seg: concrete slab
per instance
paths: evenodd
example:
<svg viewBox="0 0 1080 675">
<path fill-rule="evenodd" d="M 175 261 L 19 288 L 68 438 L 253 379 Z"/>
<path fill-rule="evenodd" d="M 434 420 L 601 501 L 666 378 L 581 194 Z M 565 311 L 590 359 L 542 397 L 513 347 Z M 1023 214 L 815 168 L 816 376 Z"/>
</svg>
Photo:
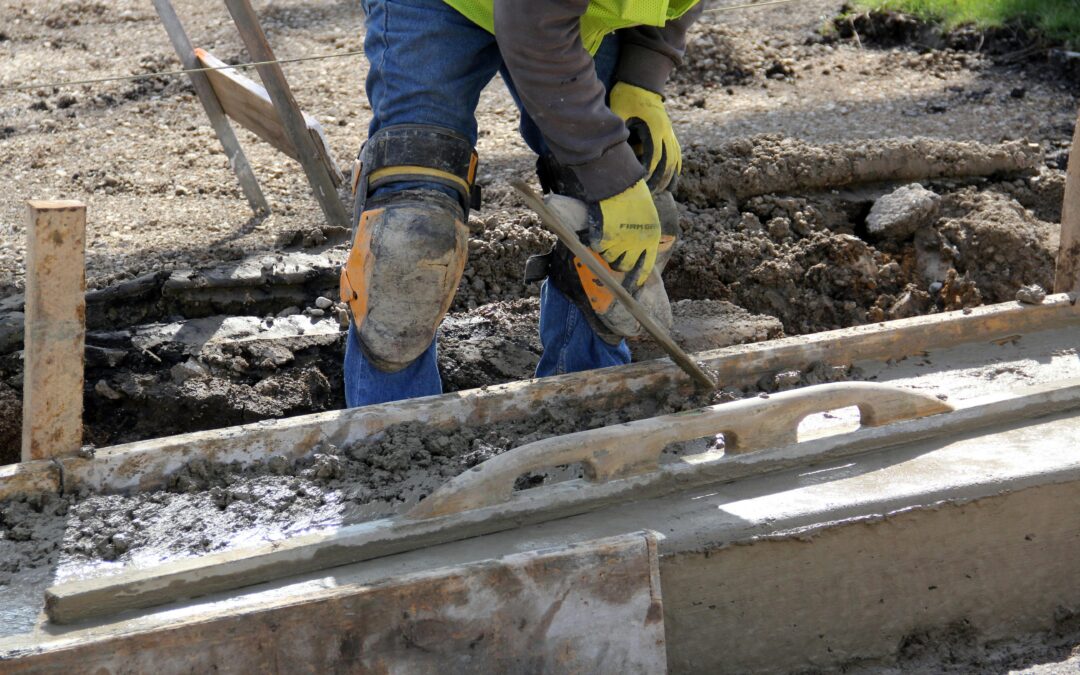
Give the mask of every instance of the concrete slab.
<svg viewBox="0 0 1080 675">
<path fill-rule="evenodd" d="M 42 627 L 33 634 L 0 641 L 0 653 L 33 644 L 42 649 L 103 635 L 167 626 L 185 617 L 226 614 L 348 583 L 365 583 L 414 571 L 648 528 L 662 533 L 660 574 L 664 595 L 670 666 L 673 672 L 780 672 L 807 667 L 826 667 L 854 659 L 889 659 L 906 635 L 963 618 L 973 623 L 981 639 L 991 640 L 1050 627 L 1058 607 L 1080 607 L 1080 581 L 1073 566 L 1080 553 L 1080 531 L 1075 520 L 1080 504 L 1080 416 L 1065 413 L 1033 421 L 997 426 L 987 434 L 968 433 L 910 443 L 878 452 L 759 477 L 701 487 L 670 496 L 618 505 L 581 515 L 343 567 L 290 580 L 70 628 Z"/>
<path fill-rule="evenodd" d="M 726 554 L 728 543 L 742 543 L 753 549 L 760 543 L 775 537 L 793 544 L 781 556 L 792 556 L 822 531 L 835 527 L 847 533 L 856 552 L 865 549 L 864 531 L 878 532 L 878 522 L 887 522 L 909 511 L 921 513 L 916 531 L 931 526 L 925 523 L 950 521 L 956 509 L 934 508 L 937 501 L 961 506 L 968 502 L 977 502 L 995 513 L 1004 513 L 1006 504 L 1020 504 L 1003 517 L 1030 525 L 1039 540 L 1052 542 L 1043 552 L 1045 560 L 1025 559 L 1022 548 L 1003 550 L 1001 557 L 990 560 L 993 565 L 1008 565 L 1013 558 L 1025 560 L 1020 569 L 1006 570 L 1007 579 L 993 583 L 1012 584 L 1032 592 L 1024 597 L 1007 596 L 1014 607 L 992 604 L 1009 630 L 1047 627 L 1047 589 L 1066 604 L 1074 602 L 1069 590 L 1060 591 L 1058 580 L 1073 573 L 1063 563 L 1076 559 L 1078 552 L 1071 549 L 1066 528 L 1076 531 L 1075 522 L 1061 508 L 1074 508 L 1071 492 L 1055 493 L 1049 488 L 1059 482 L 1061 472 L 1033 462 L 1035 476 L 1028 475 L 1025 483 L 1017 475 L 995 482 L 976 483 L 974 492 L 942 491 L 941 485 L 936 493 L 919 492 L 923 488 L 931 488 L 933 482 L 918 478 L 901 482 L 909 493 L 890 492 L 895 474 L 888 474 L 878 483 L 865 484 L 857 489 L 867 491 L 872 501 L 851 502 L 845 495 L 818 494 L 810 501 L 802 491 L 812 489 L 818 484 L 840 483 L 879 470 L 862 460 L 854 464 L 845 459 L 797 471 L 788 471 L 785 475 L 799 477 L 785 485 L 775 485 L 778 506 L 783 506 L 784 500 L 795 496 L 799 509 L 806 509 L 804 517 L 779 509 L 774 517 L 759 512 L 756 526 L 750 527 L 751 521 L 737 516 L 746 515 L 738 505 L 753 499 L 742 490 L 761 484 L 757 478 L 725 484 L 720 479 L 716 489 L 692 488 L 676 497 L 645 501 L 641 503 L 603 509 L 597 515 L 602 521 L 589 520 L 590 528 L 630 531 L 644 526 L 636 523 L 654 523 L 662 531 L 684 543 L 668 543 L 662 569 L 669 570 L 668 560 L 689 551 L 707 552 L 704 559 L 709 560 Z M 848 336 L 856 335 L 867 336 L 874 353 L 886 358 L 897 358 L 929 349 L 929 360 L 938 368 L 934 373 L 916 357 L 893 364 L 883 364 L 881 372 L 895 373 L 890 381 L 903 385 L 922 386 L 921 372 L 948 379 L 955 372 L 968 371 L 965 375 L 956 380 L 950 394 L 950 403 L 964 402 L 966 396 L 1000 398 L 1005 394 L 1005 383 L 1015 384 L 1020 380 L 1008 368 L 1011 358 L 1034 361 L 1045 374 L 1073 372 L 1067 346 L 1075 342 L 1075 329 L 1065 329 L 1044 339 L 1031 335 L 1033 326 L 1041 325 L 1046 317 L 1055 317 L 1060 311 L 1063 325 L 1072 326 L 1076 310 L 1067 298 L 1053 299 L 1053 305 L 1029 308 L 1017 306 L 1008 308 L 1006 318 L 997 314 L 1001 307 L 973 312 L 970 322 L 962 332 L 949 325 L 932 324 L 923 319 L 900 322 L 912 329 L 899 338 L 876 333 L 872 327 L 842 331 L 835 335 L 780 340 L 773 344 L 780 352 L 764 352 L 759 345 L 716 352 L 710 355 L 711 362 L 728 369 L 727 362 L 739 360 L 746 371 L 768 367 L 786 367 L 795 360 L 802 362 L 816 358 L 839 360 L 854 352 Z M 554 523 L 471 539 L 461 543 L 434 547 L 425 550 L 339 568 L 332 573 L 318 573 L 286 583 L 270 584 L 238 594 L 208 598 L 199 602 L 172 606 L 165 610 L 144 612 L 99 624 L 104 631 L 125 625 L 128 619 L 164 626 L 173 618 L 189 611 L 228 611 L 237 603 L 255 602 L 281 593 L 286 597 L 298 597 L 321 584 L 335 583 L 339 573 L 355 574 L 372 581 L 410 569 L 429 569 L 435 556 L 440 560 L 475 560 L 479 552 L 491 553 L 502 547 L 512 550 L 529 550 L 530 546 L 562 541 L 574 541 L 583 515 Z M 460 420 L 459 415 L 493 415 L 500 410 L 528 409 L 528 402 L 513 403 L 508 391 L 523 388 L 538 396 L 566 395 L 577 390 L 569 383 L 576 376 L 507 387 L 501 392 L 488 392 L 471 402 L 467 411 L 461 400 L 454 416 Z M 998 523 L 965 526 L 947 535 L 937 533 L 923 542 L 907 539 L 904 545 L 916 550 L 926 545 L 929 556 L 938 556 L 951 569 L 962 569 L 962 560 L 953 557 L 952 541 L 967 541 L 969 558 L 971 549 L 986 545 L 983 540 L 1002 530 Z M 982 371 L 978 361 L 951 370 L 941 366 L 947 359 L 941 356 L 943 350 L 933 348 L 956 340 L 958 335 L 981 337 L 994 359 L 999 359 L 1000 372 Z M 345 415 L 335 413 L 304 421 L 304 425 L 284 434 L 279 424 L 257 425 L 264 433 L 260 441 L 274 444 L 301 443 L 323 422 L 346 428 L 375 423 L 369 414 L 352 419 Z M 888 541 L 882 542 L 871 536 L 877 551 L 871 560 L 864 560 L 860 553 L 847 555 L 854 563 L 838 568 L 871 580 L 885 574 L 907 574 L 901 564 L 903 551 L 890 549 Z M 1057 425 L 1040 429 L 1041 452 L 1067 465 L 1078 446 L 1076 436 L 1068 426 L 1080 426 L 1078 420 L 1061 417 Z M 673 366 L 659 362 L 599 373 L 599 380 L 589 385 L 613 392 L 612 382 L 618 382 L 620 387 L 640 388 L 657 376 L 674 370 Z M 945 618 L 951 598 L 946 598 L 946 604 L 936 608 L 937 613 L 923 617 L 909 612 L 905 623 L 890 628 L 885 639 L 880 639 L 865 650 L 846 648 L 848 654 L 861 654 L 868 658 L 887 658 L 896 645 L 893 641 L 904 627 L 931 625 Z M 981 467 L 989 475 L 995 472 L 999 453 L 984 457 L 979 448 L 1000 449 L 1007 440 L 996 434 L 980 441 L 971 436 L 970 458 L 956 462 L 959 467 Z M 738 578 L 745 578 L 748 584 L 760 584 L 762 591 L 771 588 L 798 596 L 821 579 L 812 575 L 804 580 L 791 578 L 776 586 L 768 576 L 755 576 L 749 571 L 741 571 Z M 83 624 L 72 630 L 41 628 L 37 634 L 24 634 L 3 643 L 8 645 L 49 638 L 52 634 L 79 636 L 90 624 Z M 56 467 L 41 466 L 39 471 L 20 469 L 18 483 L 25 487 L 29 480 L 56 481 Z M 833 641 L 826 646 L 834 650 L 836 661 L 827 648 L 824 652 L 806 651 L 813 663 L 835 663 L 842 659 L 837 647 L 840 643 Z M 442 415 L 441 408 L 432 401 L 418 402 L 408 413 L 434 419 Z M 754 657 L 744 646 L 721 644 L 743 660 L 732 663 L 755 664 Z M 178 451 L 177 457 L 168 461 L 180 461 L 191 446 L 190 439 L 177 438 L 170 441 Z M 230 440 L 240 439 L 236 430 L 215 438 L 216 448 L 224 450 Z M 978 602 L 980 597 L 975 591 L 966 588 L 964 597 L 969 606 Z M 972 613 L 982 636 L 995 634 L 984 630 L 982 623 L 986 615 Z M 1013 500 L 1011 494 L 1023 491 L 1035 496 L 1023 502 Z M 139 482 L 137 474 L 113 474 L 131 484 Z M 674 625 L 686 607 L 673 613 L 669 609 L 669 627 Z M 968 352 L 966 347 L 955 350 L 955 357 L 962 365 Z M 984 594 L 995 594 L 999 590 L 992 585 L 975 590 Z M 700 639 L 717 643 L 717 637 L 698 634 L 688 640 Z M 708 508 L 699 514 L 692 508 L 685 510 L 681 507 L 708 504 Z M 729 503 L 735 512 L 730 519 L 720 517 Z M 686 606 L 692 608 L 699 598 L 688 592 Z M 1005 464 L 1024 463 L 1027 456 L 1019 456 L 1014 460 L 1000 460 Z M 965 510 L 959 521 L 969 524 L 976 523 Z M 1038 570 L 1038 578 L 1028 581 L 1024 576 L 1030 570 Z M 767 567 L 770 556 L 765 554 L 756 564 Z M 820 638 L 806 632 L 807 646 Z M 824 566 L 838 567 L 835 560 L 814 563 Z M 867 638 L 856 625 L 851 634 Z M 1062 485 L 1071 484 L 1074 478 L 1066 477 L 1060 480 Z M 933 470 L 951 472 L 951 464 Z M 762 602 L 765 596 L 739 602 Z M 1019 618 L 1010 618 L 1014 610 L 1023 613 Z M 258 453 L 266 449 L 255 446 L 250 452 Z M 723 673 L 728 667 L 722 664 L 716 669 Z M 967 480 L 972 477 L 959 474 L 958 480 Z M 683 582 L 670 581 L 677 589 Z M 1043 519 L 1037 522 L 1024 519 L 1029 517 Z M 741 523 L 745 526 L 742 530 L 732 529 Z M 865 348 L 866 342 L 859 342 L 859 349 Z M 1047 352 L 1037 344 L 1052 348 Z M 677 637 L 684 626 L 671 635 Z M 797 585 L 804 582 L 809 585 L 805 588 Z M 1054 437 L 1060 430 L 1065 435 Z M 891 468 L 888 462 L 882 468 Z M 721 529 L 713 531 L 714 524 Z"/>
</svg>

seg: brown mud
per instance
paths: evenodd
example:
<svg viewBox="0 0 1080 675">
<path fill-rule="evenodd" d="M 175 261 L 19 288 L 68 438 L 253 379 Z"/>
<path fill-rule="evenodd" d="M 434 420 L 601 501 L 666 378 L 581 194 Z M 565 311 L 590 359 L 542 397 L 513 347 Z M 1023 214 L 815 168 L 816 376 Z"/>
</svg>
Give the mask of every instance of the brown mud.
<svg viewBox="0 0 1080 675">
<path fill-rule="evenodd" d="M 827 144 L 813 144 L 779 135 L 761 135 L 733 140 L 713 146 L 692 146 L 686 153 L 677 196 L 680 201 L 701 205 L 715 204 L 719 200 L 742 199 L 769 194 L 792 195 L 869 183 L 904 182 L 949 178 L 963 178 L 1034 172 L 1042 162 L 1039 146 L 1020 141 L 990 145 L 972 142 L 951 142 L 928 138 L 883 139 Z"/>
</svg>

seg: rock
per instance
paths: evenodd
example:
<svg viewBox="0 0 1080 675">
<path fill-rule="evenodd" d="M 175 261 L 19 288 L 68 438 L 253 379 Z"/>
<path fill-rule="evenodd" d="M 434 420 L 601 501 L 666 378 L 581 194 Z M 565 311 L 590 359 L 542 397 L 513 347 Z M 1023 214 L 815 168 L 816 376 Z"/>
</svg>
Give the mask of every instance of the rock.
<svg viewBox="0 0 1080 675">
<path fill-rule="evenodd" d="M 207 368 L 193 358 L 189 358 L 187 361 L 173 366 L 170 370 L 170 374 L 173 380 L 178 384 L 195 377 L 205 377 L 208 373 Z"/>
<path fill-rule="evenodd" d="M 309 478 L 313 478 L 319 480 L 328 480 L 336 478 L 340 478 L 343 472 L 343 467 L 340 458 L 334 455 L 318 453 L 314 457 L 314 464 L 303 474 Z"/>
<path fill-rule="evenodd" d="M 303 248 L 312 248 L 322 244 L 328 239 L 321 228 L 314 228 L 304 233 L 301 244 Z"/>
<path fill-rule="evenodd" d="M 931 305 L 931 300 L 928 294 L 914 287 L 909 285 L 888 310 L 888 316 L 891 320 L 907 318 L 924 314 L 928 311 Z"/>
<path fill-rule="evenodd" d="M 280 311 L 276 316 L 279 318 L 283 318 L 300 314 L 302 310 L 296 306 L 290 306 Z"/>
<path fill-rule="evenodd" d="M 290 463 L 284 456 L 278 455 L 272 455 L 267 462 L 267 467 L 270 472 L 275 475 L 285 475 L 288 471 L 290 467 Z"/>
<path fill-rule="evenodd" d="M 95 384 L 94 389 L 96 393 L 109 400 L 119 400 L 123 395 L 111 387 L 106 380 L 102 379 Z"/>
<path fill-rule="evenodd" d="M 320 309 L 325 310 L 329 308 L 334 305 L 334 302 L 328 298 L 324 296 L 319 296 L 315 301 L 315 306 Z"/>
<path fill-rule="evenodd" d="M 910 184 L 878 199 L 873 206 L 866 220 L 868 232 L 873 239 L 889 239 L 900 241 L 908 239 L 924 226 L 930 225 L 938 212 L 938 195 L 918 184 Z"/>
<path fill-rule="evenodd" d="M 1032 284 L 1021 287 L 1016 294 L 1016 300 L 1021 303 L 1037 305 L 1042 303 L 1045 299 L 1047 294 L 1045 290 L 1038 284 Z"/>
<path fill-rule="evenodd" d="M 122 554 L 131 548 L 131 536 L 125 533 L 117 533 L 112 536 L 111 543 L 114 550 L 117 554 Z"/>
</svg>

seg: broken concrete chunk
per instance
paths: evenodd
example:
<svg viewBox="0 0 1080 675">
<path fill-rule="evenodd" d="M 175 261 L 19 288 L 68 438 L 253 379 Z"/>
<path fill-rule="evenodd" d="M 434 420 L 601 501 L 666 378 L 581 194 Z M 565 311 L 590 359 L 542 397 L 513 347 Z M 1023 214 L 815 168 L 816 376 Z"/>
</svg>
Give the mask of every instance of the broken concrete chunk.
<svg viewBox="0 0 1080 675">
<path fill-rule="evenodd" d="M 170 369 L 170 374 L 173 380 L 178 384 L 195 377 L 205 377 L 208 373 L 206 367 L 193 358 L 189 358 L 187 361 L 177 364 Z"/>
<path fill-rule="evenodd" d="M 909 285 L 888 310 L 888 318 L 894 320 L 908 318 L 926 313 L 933 302 L 929 294 L 913 286 Z"/>
<path fill-rule="evenodd" d="M 110 400 L 117 400 L 123 397 L 121 393 L 112 388 L 103 378 L 96 383 L 94 389 L 96 393 Z"/>
<path fill-rule="evenodd" d="M 876 201 L 866 219 L 867 228 L 871 237 L 877 239 L 889 239 L 900 241 L 910 238 L 921 228 L 932 224 L 938 213 L 938 195 L 918 184 L 912 184 L 900 188 Z"/>
<path fill-rule="evenodd" d="M 1017 291 L 1016 296 L 1017 301 L 1024 304 L 1031 304 L 1035 305 L 1042 304 L 1046 297 L 1047 293 L 1039 284 L 1030 284 L 1022 287 Z"/>
<path fill-rule="evenodd" d="M 685 350 L 692 353 L 783 337 L 784 333 L 780 320 L 770 316 L 753 314 L 729 302 L 713 300 L 682 300 L 672 303 L 673 325 L 671 331 L 672 338 Z M 629 340 L 634 360 L 645 360 L 664 357 L 664 352 L 648 337 L 640 336 Z"/>
</svg>

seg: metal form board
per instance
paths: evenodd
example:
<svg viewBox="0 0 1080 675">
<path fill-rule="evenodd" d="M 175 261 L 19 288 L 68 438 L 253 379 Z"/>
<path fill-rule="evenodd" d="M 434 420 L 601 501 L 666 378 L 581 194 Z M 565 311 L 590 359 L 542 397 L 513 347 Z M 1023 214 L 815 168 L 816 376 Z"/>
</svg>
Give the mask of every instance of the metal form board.
<svg viewBox="0 0 1080 675">
<path fill-rule="evenodd" d="M 662 600 L 660 595 L 656 534 L 641 532 L 394 577 L 374 583 L 329 582 L 319 591 L 270 599 L 237 611 L 219 608 L 176 616 L 166 625 L 136 620 L 83 635 L 61 636 L 47 644 L 0 652 L 0 670 L 6 673 L 152 672 L 164 675 L 198 672 L 239 673 L 354 672 L 403 673 L 534 673 L 538 672 L 652 674 L 665 672 L 666 662 Z"/>
</svg>

